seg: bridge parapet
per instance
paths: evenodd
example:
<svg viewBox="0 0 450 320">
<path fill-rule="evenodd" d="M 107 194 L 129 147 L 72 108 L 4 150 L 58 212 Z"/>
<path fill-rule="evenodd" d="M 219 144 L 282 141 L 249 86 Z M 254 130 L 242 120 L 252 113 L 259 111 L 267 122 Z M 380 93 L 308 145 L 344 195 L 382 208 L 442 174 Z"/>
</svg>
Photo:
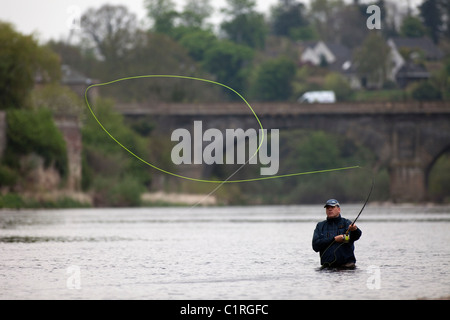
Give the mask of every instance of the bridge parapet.
<svg viewBox="0 0 450 320">
<path fill-rule="evenodd" d="M 306 104 L 283 102 L 248 102 L 258 116 L 283 115 L 322 114 L 415 114 L 440 114 L 438 113 L 450 114 L 450 102 L 388 102 L 354 103 L 314 104 Z M 191 115 L 246 115 L 251 114 L 250 108 L 243 102 L 223 103 L 177 103 L 133 104 L 123 104 L 117 107 L 118 111 L 127 116 L 150 115 L 172 115 L 176 116 Z"/>
</svg>

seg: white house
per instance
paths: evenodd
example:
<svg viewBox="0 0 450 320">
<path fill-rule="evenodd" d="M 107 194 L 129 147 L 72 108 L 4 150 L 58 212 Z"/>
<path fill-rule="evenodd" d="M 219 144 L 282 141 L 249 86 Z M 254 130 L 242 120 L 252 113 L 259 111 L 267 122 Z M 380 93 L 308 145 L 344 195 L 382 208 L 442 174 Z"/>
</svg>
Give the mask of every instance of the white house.
<svg viewBox="0 0 450 320">
<path fill-rule="evenodd" d="M 334 63 L 337 59 L 337 58 L 330 49 L 324 41 L 318 41 L 311 46 L 307 46 L 301 55 L 300 59 L 301 63 L 309 63 L 313 65 L 319 65 L 323 62 L 327 63 L 328 65 Z"/>
<path fill-rule="evenodd" d="M 420 57 L 420 60 L 431 61 L 436 61 L 443 58 L 443 53 L 428 37 L 416 38 L 403 38 L 399 37 L 388 39 L 387 43 L 391 49 L 391 67 L 387 79 L 398 84 L 401 87 L 406 87 L 410 82 L 425 80 L 429 78 L 430 74 L 423 64 L 417 64 L 417 58 Z M 331 71 L 338 72 L 346 77 L 350 85 L 354 89 L 358 89 L 362 87 L 362 81 L 357 74 L 355 66 L 352 60 L 352 53 L 350 49 L 344 46 L 339 44 L 321 41 L 314 42 L 304 42 L 300 57 L 300 64 L 310 64 L 316 66 L 320 65 L 325 66 Z M 374 86 L 379 87 L 383 83 L 379 83 Z M 405 57 L 406 52 L 409 56 Z"/>
<path fill-rule="evenodd" d="M 443 58 L 443 52 L 433 43 L 431 39 L 426 37 L 418 38 L 404 38 L 400 37 L 388 39 L 387 43 L 391 49 L 392 68 L 389 77 L 389 79 L 396 82 L 402 87 L 407 86 L 409 82 L 416 81 L 425 80 L 429 78 L 430 74 L 423 65 L 414 62 L 420 57 L 422 60 L 429 61 L 435 61 Z M 406 52 L 409 56 L 405 57 Z"/>
<path fill-rule="evenodd" d="M 300 64 L 309 64 L 317 66 L 325 64 L 329 70 L 340 73 L 346 77 L 351 87 L 355 89 L 361 88 L 360 82 L 356 75 L 352 61 L 352 53 L 350 49 L 340 44 L 321 41 L 315 42 L 306 42 L 300 56 Z"/>
</svg>

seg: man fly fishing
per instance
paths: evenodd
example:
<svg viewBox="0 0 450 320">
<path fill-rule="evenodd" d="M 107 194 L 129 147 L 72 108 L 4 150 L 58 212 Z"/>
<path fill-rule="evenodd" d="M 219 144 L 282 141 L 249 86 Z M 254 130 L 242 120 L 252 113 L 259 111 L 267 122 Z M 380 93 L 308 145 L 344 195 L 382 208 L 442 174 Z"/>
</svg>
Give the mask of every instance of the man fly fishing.
<svg viewBox="0 0 450 320">
<path fill-rule="evenodd" d="M 356 259 L 354 253 L 354 242 L 358 240 L 361 236 L 362 232 L 354 223 L 357 219 L 353 222 L 340 216 L 341 211 L 339 202 L 334 199 L 329 199 L 325 204 L 327 219 L 318 223 L 314 231 L 312 242 L 312 247 L 315 252 L 320 252 L 320 262 L 323 267 L 332 267 L 353 268 L 355 267 Z"/>
</svg>

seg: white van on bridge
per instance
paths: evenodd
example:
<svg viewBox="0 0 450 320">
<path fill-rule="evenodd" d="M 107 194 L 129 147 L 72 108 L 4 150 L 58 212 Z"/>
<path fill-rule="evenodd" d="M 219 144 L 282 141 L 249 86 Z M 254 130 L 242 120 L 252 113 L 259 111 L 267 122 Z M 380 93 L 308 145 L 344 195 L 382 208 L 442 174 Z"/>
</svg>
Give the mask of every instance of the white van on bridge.
<svg viewBox="0 0 450 320">
<path fill-rule="evenodd" d="M 298 102 L 303 103 L 335 103 L 336 101 L 336 97 L 334 91 L 308 91 L 310 92 L 305 92 L 298 100 Z"/>
</svg>

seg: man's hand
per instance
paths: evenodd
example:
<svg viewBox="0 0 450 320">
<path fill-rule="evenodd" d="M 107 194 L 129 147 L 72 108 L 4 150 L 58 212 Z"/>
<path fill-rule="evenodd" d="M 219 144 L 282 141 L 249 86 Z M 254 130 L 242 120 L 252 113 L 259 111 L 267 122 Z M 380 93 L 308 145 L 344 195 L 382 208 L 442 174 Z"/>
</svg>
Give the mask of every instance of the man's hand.
<svg viewBox="0 0 450 320">
<path fill-rule="evenodd" d="M 357 230 L 357 226 L 353 224 L 352 223 L 349 227 L 349 231 L 353 231 Z"/>
<path fill-rule="evenodd" d="M 334 240 L 339 243 L 345 242 L 344 241 L 344 235 L 338 235 L 334 237 Z"/>
</svg>

